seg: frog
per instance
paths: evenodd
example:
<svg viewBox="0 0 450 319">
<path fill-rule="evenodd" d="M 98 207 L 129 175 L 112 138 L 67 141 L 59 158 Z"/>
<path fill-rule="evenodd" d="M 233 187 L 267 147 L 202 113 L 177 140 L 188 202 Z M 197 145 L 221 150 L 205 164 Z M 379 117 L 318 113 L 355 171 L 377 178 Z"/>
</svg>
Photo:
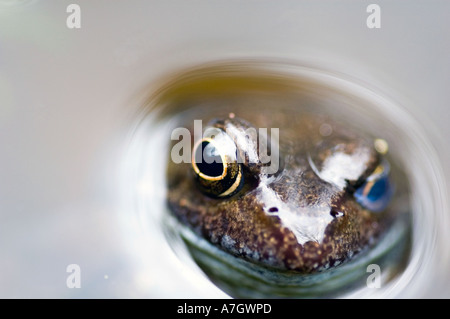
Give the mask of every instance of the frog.
<svg viewBox="0 0 450 319">
<path fill-rule="evenodd" d="M 227 115 L 202 119 L 207 124 L 205 131 L 213 129 L 217 135 L 192 139 L 192 163 L 175 163 L 169 159 L 168 167 L 167 204 L 174 217 L 194 234 L 222 253 L 232 258 L 268 271 L 306 276 L 325 272 L 347 263 L 377 244 L 396 218 L 396 210 L 389 207 L 396 190 L 390 173 L 390 163 L 386 157 L 387 147 L 377 147 L 378 139 L 364 134 L 330 117 L 308 112 L 273 112 L 269 113 L 238 110 Z M 260 156 L 262 144 L 274 150 L 271 154 L 276 154 L 277 170 L 273 171 L 265 169 L 270 164 Z M 276 137 L 258 133 L 257 138 L 249 138 L 244 134 L 253 128 L 257 133 L 259 128 L 278 128 Z"/>
</svg>

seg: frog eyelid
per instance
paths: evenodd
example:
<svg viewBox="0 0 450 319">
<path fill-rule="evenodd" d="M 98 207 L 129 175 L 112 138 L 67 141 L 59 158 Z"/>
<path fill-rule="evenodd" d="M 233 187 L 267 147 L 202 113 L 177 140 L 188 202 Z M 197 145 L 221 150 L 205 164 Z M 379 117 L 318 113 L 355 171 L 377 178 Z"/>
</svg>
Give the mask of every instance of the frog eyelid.
<svg viewBox="0 0 450 319">
<path fill-rule="evenodd" d="M 388 175 L 390 171 L 390 166 L 388 161 L 386 160 L 382 160 L 382 161 L 367 178 L 366 181 L 368 182 L 372 182 L 378 180 L 380 177 Z"/>
<path fill-rule="evenodd" d="M 353 181 L 346 179 L 346 190 L 351 193 L 353 193 L 359 188 L 365 184 L 371 182 L 375 182 L 380 179 L 380 178 L 389 174 L 390 170 L 390 165 L 388 161 L 384 159 L 375 167 L 375 168 L 372 172 L 368 173 L 366 173 L 355 181 Z"/>
<path fill-rule="evenodd" d="M 239 172 L 235 181 L 231 187 L 230 185 L 230 188 L 221 194 L 217 196 L 219 197 L 225 197 L 233 193 L 238 188 L 241 183 L 242 175 L 242 170 L 240 165 L 239 168 Z"/>
</svg>

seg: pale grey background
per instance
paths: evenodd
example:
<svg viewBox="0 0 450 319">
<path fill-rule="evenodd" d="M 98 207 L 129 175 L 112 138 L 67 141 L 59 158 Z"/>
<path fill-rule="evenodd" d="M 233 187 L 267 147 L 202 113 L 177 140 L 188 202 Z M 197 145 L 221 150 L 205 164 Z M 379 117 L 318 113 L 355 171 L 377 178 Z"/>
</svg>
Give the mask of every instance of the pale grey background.
<svg viewBox="0 0 450 319">
<path fill-rule="evenodd" d="M 254 57 L 275 57 L 303 61 L 344 72 L 378 88 L 393 100 L 407 107 L 412 115 L 420 120 L 434 146 L 438 150 L 446 180 L 450 175 L 447 137 L 450 133 L 450 60 L 450 1 L 440 1 L 144 1 L 0 1 L 0 297 L 223 297 L 222 293 L 201 279 L 197 284 L 158 260 L 149 264 L 138 256 L 134 246 L 124 239 L 124 230 L 117 216 L 121 214 L 118 173 L 126 146 L 129 127 L 144 94 L 159 77 L 187 66 L 223 58 Z M 372 30 L 366 27 L 366 6 L 371 3 L 380 4 L 382 11 L 382 29 Z M 82 288 L 70 290 L 66 286 L 66 265 L 78 263 L 82 270 Z M 81 29 L 70 30 L 66 26 L 66 6 L 77 2 L 81 7 Z M 450 296 L 450 288 L 446 291 L 425 291 L 420 294 L 428 296 Z M 449 276 L 441 280 L 450 283 Z"/>
</svg>

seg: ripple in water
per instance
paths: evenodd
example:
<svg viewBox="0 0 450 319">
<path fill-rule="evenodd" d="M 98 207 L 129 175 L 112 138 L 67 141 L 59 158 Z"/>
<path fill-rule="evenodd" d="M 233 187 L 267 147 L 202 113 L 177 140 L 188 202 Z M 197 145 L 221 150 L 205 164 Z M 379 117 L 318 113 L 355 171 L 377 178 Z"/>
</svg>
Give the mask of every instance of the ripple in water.
<svg viewBox="0 0 450 319">
<path fill-rule="evenodd" d="M 442 261 L 443 242 L 439 235 L 447 220 L 448 205 L 446 198 L 447 190 L 437 154 L 418 122 L 400 106 L 344 75 L 292 64 L 261 61 L 235 61 L 203 66 L 174 75 L 149 97 L 137 116 L 130 131 L 128 152 L 123 162 L 124 209 L 127 213 L 120 217 L 125 236 L 140 266 L 143 294 L 152 297 L 222 297 L 227 295 L 241 297 L 305 297 L 296 290 L 284 294 L 270 289 L 261 294 L 240 290 L 235 281 L 223 279 L 229 275 L 224 267 L 219 274 L 208 268 L 208 263 L 195 263 L 191 255 L 180 235 L 189 241 L 189 236 L 171 216 L 166 207 L 166 173 L 171 144 L 170 136 L 174 128 L 191 126 L 193 120 L 218 116 L 228 116 L 231 105 L 247 112 L 249 116 L 267 116 L 272 111 L 292 111 L 300 106 L 309 112 L 327 115 L 373 136 L 388 142 L 390 160 L 396 170 L 400 197 L 395 201 L 396 209 L 407 212 L 411 219 L 407 219 L 386 239 L 397 243 L 401 235 L 394 233 L 403 232 L 407 243 L 399 250 L 392 249 L 387 261 L 382 262 L 382 288 L 374 289 L 360 283 L 332 296 L 345 297 L 415 297 L 427 295 L 440 280 L 432 275 L 439 274 L 446 263 Z M 311 292 L 310 296 L 326 296 L 331 288 L 326 285 Z M 197 250 L 201 248 L 202 242 L 195 244 Z M 245 280 L 240 273 L 240 281 Z"/>
</svg>

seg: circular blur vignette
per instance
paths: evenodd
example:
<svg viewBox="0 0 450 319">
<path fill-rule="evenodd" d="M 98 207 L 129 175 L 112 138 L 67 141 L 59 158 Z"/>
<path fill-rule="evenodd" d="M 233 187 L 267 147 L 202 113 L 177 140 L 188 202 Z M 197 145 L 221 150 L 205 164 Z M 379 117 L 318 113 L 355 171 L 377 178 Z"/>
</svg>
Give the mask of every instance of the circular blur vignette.
<svg viewBox="0 0 450 319">
<path fill-rule="evenodd" d="M 68 1 L 0 0 L 0 143 L 1 147 L 0 184 L 0 253 L 0 298 L 219 298 L 240 296 L 238 284 L 224 285 L 224 279 L 231 275 L 220 269 L 216 274 L 199 262 L 186 242 L 188 234 L 171 215 L 166 204 L 169 157 L 173 128 L 187 126 L 192 120 L 215 115 L 240 117 L 239 111 L 231 115 L 224 102 L 231 100 L 223 92 L 240 92 L 245 99 L 235 98 L 238 105 L 253 104 L 248 94 L 253 90 L 266 108 L 278 103 L 294 108 L 293 101 L 308 99 L 310 106 L 376 138 L 376 150 L 387 153 L 392 173 L 399 172 L 406 194 L 396 205 L 409 216 L 405 256 L 394 256 L 393 261 L 401 260 L 397 268 L 375 263 L 363 268 L 358 285 L 342 291 L 332 297 L 450 298 L 449 204 L 450 152 L 448 145 L 450 112 L 448 82 L 450 71 L 448 26 L 450 22 L 450 2 L 440 0 L 433 7 L 419 0 L 404 2 L 380 0 L 375 3 L 295 0 L 281 1 L 170 1 Z M 333 134 L 333 128 L 325 124 L 319 128 L 322 136 Z M 204 85 L 211 80 L 220 86 Z M 261 91 L 262 86 L 267 90 L 265 100 Z M 254 111 L 254 117 L 267 115 Z"/>
<path fill-rule="evenodd" d="M 197 66 L 172 75 L 163 80 L 160 89 L 150 92 L 148 99 L 141 109 L 130 129 L 127 152 L 123 162 L 122 180 L 125 214 L 121 214 L 121 223 L 127 240 L 141 266 L 144 278 L 147 268 L 162 275 L 147 286 L 144 279 L 142 290 L 151 290 L 149 286 L 165 287 L 172 292 L 170 285 L 177 285 L 179 291 L 189 291 L 192 297 L 234 297 L 232 287 L 223 287 L 217 278 L 211 278 L 193 259 L 180 236 L 178 223 L 171 217 L 166 206 L 166 171 L 172 130 L 203 114 L 226 113 L 226 109 L 215 108 L 203 101 L 202 92 L 208 86 L 195 85 L 202 82 L 209 83 L 215 79 L 228 78 L 222 89 L 209 85 L 210 92 L 203 93 L 220 99 L 221 93 L 236 90 L 254 90 L 266 80 L 279 89 L 268 94 L 280 95 L 295 91 L 298 99 L 306 99 L 313 104 L 315 111 L 325 112 L 352 124 L 356 128 L 379 137 L 378 146 L 386 148 L 389 144 L 389 155 L 397 167 L 404 172 L 407 195 L 397 209 L 409 210 L 411 226 L 408 239 L 409 249 L 407 256 L 389 269 L 381 269 L 382 283 L 380 287 L 373 288 L 368 284 L 355 287 L 338 296 L 354 298 L 404 298 L 422 296 L 441 283 L 435 274 L 442 274 L 448 258 L 445 242 L 441 236 L 448 217 L 447 187 L 437 153 L 418 121 L 400 105 L 363 83 L 342 73 L 312 67 L 305 63 L 280 61 L 276 59 L 258 60 L 246 59 L 223 61 Z M 254 79 L 243 86 L 240 80 L 244 77 Z"/>
</svg>

